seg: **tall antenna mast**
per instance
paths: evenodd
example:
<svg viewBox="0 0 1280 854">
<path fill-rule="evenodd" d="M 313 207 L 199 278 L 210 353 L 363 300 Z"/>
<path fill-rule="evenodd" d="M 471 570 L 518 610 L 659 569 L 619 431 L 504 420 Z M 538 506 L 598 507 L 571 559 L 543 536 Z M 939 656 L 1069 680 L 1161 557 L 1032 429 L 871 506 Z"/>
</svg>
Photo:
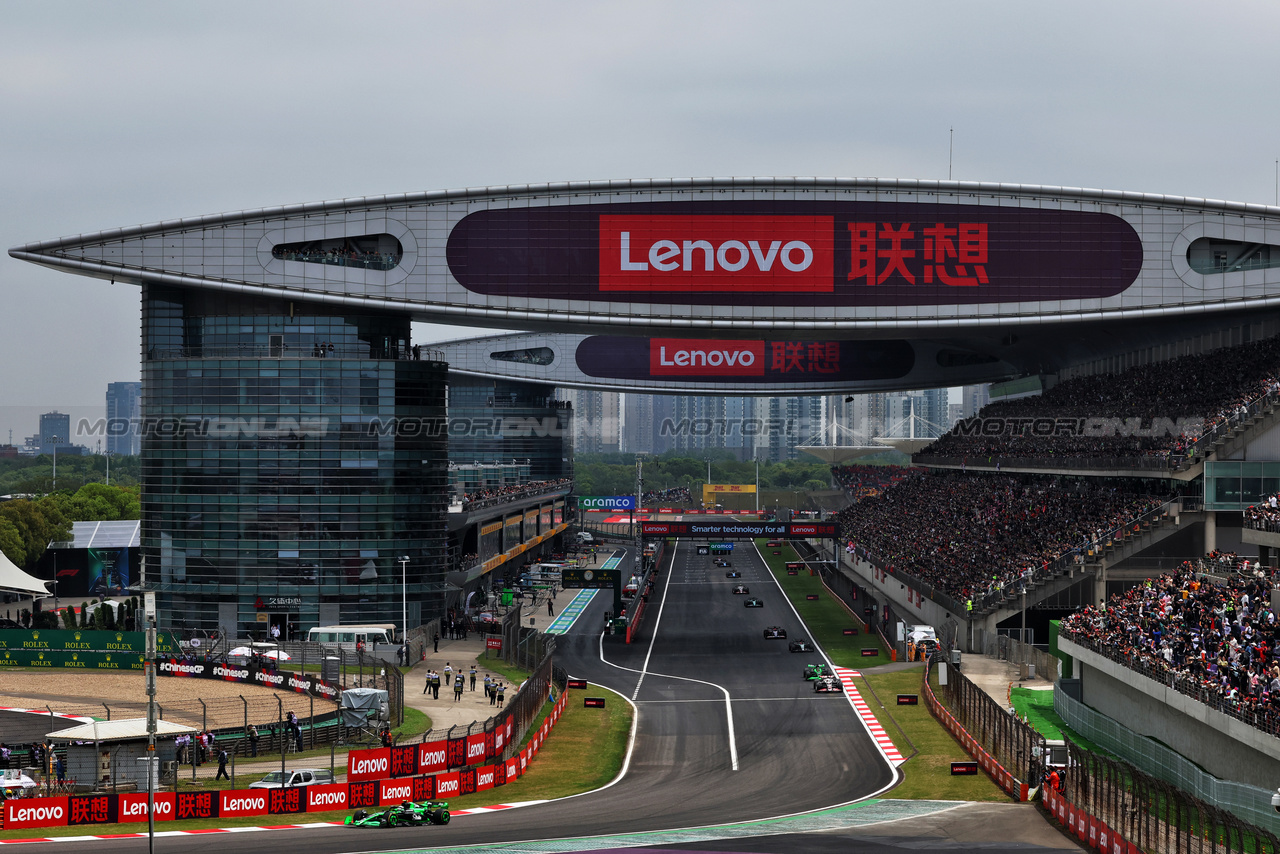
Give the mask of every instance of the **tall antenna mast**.
<svg viewBox="0 0 1280 854">
<path fill-rule="evenodd" d="M 949 129 L 950 140 L 949 138 L 949 155 L 948 176 L 948 180 L 952 179 L 953 156 L 954 150 L 954 126 Z"/>
</svg>

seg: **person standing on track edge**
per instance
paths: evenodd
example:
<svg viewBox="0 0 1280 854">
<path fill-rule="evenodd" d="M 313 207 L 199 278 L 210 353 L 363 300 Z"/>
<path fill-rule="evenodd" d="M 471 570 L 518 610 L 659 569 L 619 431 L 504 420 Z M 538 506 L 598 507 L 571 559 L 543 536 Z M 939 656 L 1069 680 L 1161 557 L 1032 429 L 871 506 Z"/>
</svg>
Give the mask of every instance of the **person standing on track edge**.
<svg viewBox="0 0 1280 854">
<path fill-rule="evenodd" d="M 554 617 L 554 612 L 552 599 L 548 598 L 547 603 L 547 608 L 548 616 Z"/>
<path fill-rule="evenodd" d="M 228 754 L 224 748 L 219 750 L 217 757 L 218 761 L 218 771 L 215 780 L 222 779 L 231 779 L 227 770 Z"/>
<path fill-rule="evenodd" d="M 476 686 L 477 674 L 477 665 L 473 663 L 469 670 L 470 680 L 470 691 L 474 692 Z"/>
<path fill-rule="evenodd" d="M 433 651 L 438 653 L 439 635 L 437 631 L 433 637 Z"/>
</svg>

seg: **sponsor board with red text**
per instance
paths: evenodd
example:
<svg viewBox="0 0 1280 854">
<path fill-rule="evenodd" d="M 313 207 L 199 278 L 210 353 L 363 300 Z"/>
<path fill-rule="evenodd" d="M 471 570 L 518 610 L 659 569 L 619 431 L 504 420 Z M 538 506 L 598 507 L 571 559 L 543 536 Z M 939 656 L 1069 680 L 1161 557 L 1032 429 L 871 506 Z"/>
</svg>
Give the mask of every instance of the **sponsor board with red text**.
<svg viewBox="0 0 1280 854">
<path fill-rule="evenodd" d="M 390 776 L 390 749 L 386 748 L 365 750 L 354 750 L 349 753 L 348 760 L 347 776 L 349 781 L 361 781 L 382 779 Z"/>
<path fill-rule="evenodd" d="M 566 694 L 561 695 L 527 747 L 503 763 L 470 767 L 450 773 L 350 781 L 350 783 L 282 789 L 253 789 L 174 793 L 156 792 L 155 819 L 166 821 L 186 819 L 290 814 L 393 805 L 405 800 L 421 801 L 446 798 L 492 789 L 514 782 L 524 771 L 566 706 Z M 15 829 L 146 821 L 146 794 L 125 793 L 11 800 L 4 801 L 5 829 Z M 358 751 L 348 765 L 361 774 L 380 773 L 389 762 L 389 749 Z M 446 741 L 418 745 L 423 762 L 436 764 Z M 459 746 L 465 748 L 467 739 L 456 739 Z"/>
<path fill-rule="evenodd" d="M 646 380 L 657 378 L 672 382 L 700 382 L 735 381 L 745 377 L 762 384 L 791 384 L 808 382 L 859 381 L 905 377 L 916 364 L 915 350 L 908 342 L 899 340 L 856 341 L 740 340 L 657 338 L 614 336 L 589 336 L 578 343 L 575 352 L 576 366 L 588 376 L 604 378 Z"/>
<path fill-rule="evenodd" d="M 268 814 L 268 790 L 260 789 L 251 789 L 247 790 L 226 790 L 219 792 L 219 817 L 230 817 L 264 815 Z"/>
<path fill-rule="evenodd" d="M 136 821 L 146 821 L 148 817 L 148 795 L 144 793 L 123 793 L 118 796 L 118 821 L 122 823 Z M 156 821 L 175 819 L 175 795 L 171 792 L 154 792 L 155 816 Z"/>
</svg>

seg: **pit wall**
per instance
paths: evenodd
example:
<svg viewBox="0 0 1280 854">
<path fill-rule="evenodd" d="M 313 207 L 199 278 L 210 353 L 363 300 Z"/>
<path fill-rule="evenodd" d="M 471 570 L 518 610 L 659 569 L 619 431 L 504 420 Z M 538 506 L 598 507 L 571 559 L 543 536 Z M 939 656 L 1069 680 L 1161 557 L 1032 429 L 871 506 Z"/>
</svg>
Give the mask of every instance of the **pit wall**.
<svg viewBox="0 0 1280 854">
<path fill-rule="evenodd" d="M 184 792 L 155 792 L 155 820 L 238 818 L 391 806 L 406 801 L 442 800 L 500 787 L 522 776 L 563 712 L 569 695 L 563 691 L 553 708 L 523 749 L 504 761 L 446 771 L 457 763 L 499 757 L 505 744 L 498 741 L 497 732 L 464 738 L 370 751 L 352 751 L 348 768 L 356 768 L 358 779 L 339 784 L 285 789 L 248 789 Z M 4 800 L 4 830 L 44 828 L 147 821 L 147 797 L 145 793 L 96 794 Z M 509 720 L 502 737 L 511 735 Z M 440 767 L 440 773 L 423 773 Z"/>
</svg>

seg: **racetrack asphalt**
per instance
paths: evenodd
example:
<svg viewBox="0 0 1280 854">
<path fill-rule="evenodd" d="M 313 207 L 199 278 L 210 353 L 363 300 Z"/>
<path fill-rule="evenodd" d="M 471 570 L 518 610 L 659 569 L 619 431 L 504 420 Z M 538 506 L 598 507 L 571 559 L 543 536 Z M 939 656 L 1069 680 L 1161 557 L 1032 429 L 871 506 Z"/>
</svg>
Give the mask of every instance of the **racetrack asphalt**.
<svg viewBox="0 0 1280 854">
<path fill-rule="evenodd" d="M 156 852 L 234 851 L 267 854 L 304 848 L 311 854 L 485 846 L 569 837 L 601 837 L 599 849 L 614 847 L 606 840 L 616 835 L 752 821 L 828 808 L 880 793 L 896 781 L 897 773 L 878 751 L 847 700 L 839 694 L 816 694 L 802 676 L 803 665 L 814 656 L 789 653 L 786 641 L 763 639 L 765 626 L 782 625 L 791 637 L 809 636 L 750 541 L 740 543 L 731 560 L 743 578 L 734 581 L 684 539 L 656 583 L 638 639 L 627 645 L 622 638 L 599 634 L 609 597 L 597 596 L 569 634 L 560 637 L 555 657 L 570 674 L 608 687 L 633 700 L 638 713 L 634 747 L 626 774 L 605 789 L 535 806 L 464 817 L 444 827 L 385 829 L 282 830 L 264 833 L 174 836 L 156 840 Z M 673 847 L 691 850 L 803 851 L 808 846 L 775 834 L 748 848 L 740 838 L 718 848 L 714 843 Z M 145 851 L 146 839 L 96 842 L 92 851 Z M 765 607 L 748 609 L 731 587 L 745 583 Z M 837 842 L 814 835 L 814 849 L 836 850 Z"/>
</svg>

